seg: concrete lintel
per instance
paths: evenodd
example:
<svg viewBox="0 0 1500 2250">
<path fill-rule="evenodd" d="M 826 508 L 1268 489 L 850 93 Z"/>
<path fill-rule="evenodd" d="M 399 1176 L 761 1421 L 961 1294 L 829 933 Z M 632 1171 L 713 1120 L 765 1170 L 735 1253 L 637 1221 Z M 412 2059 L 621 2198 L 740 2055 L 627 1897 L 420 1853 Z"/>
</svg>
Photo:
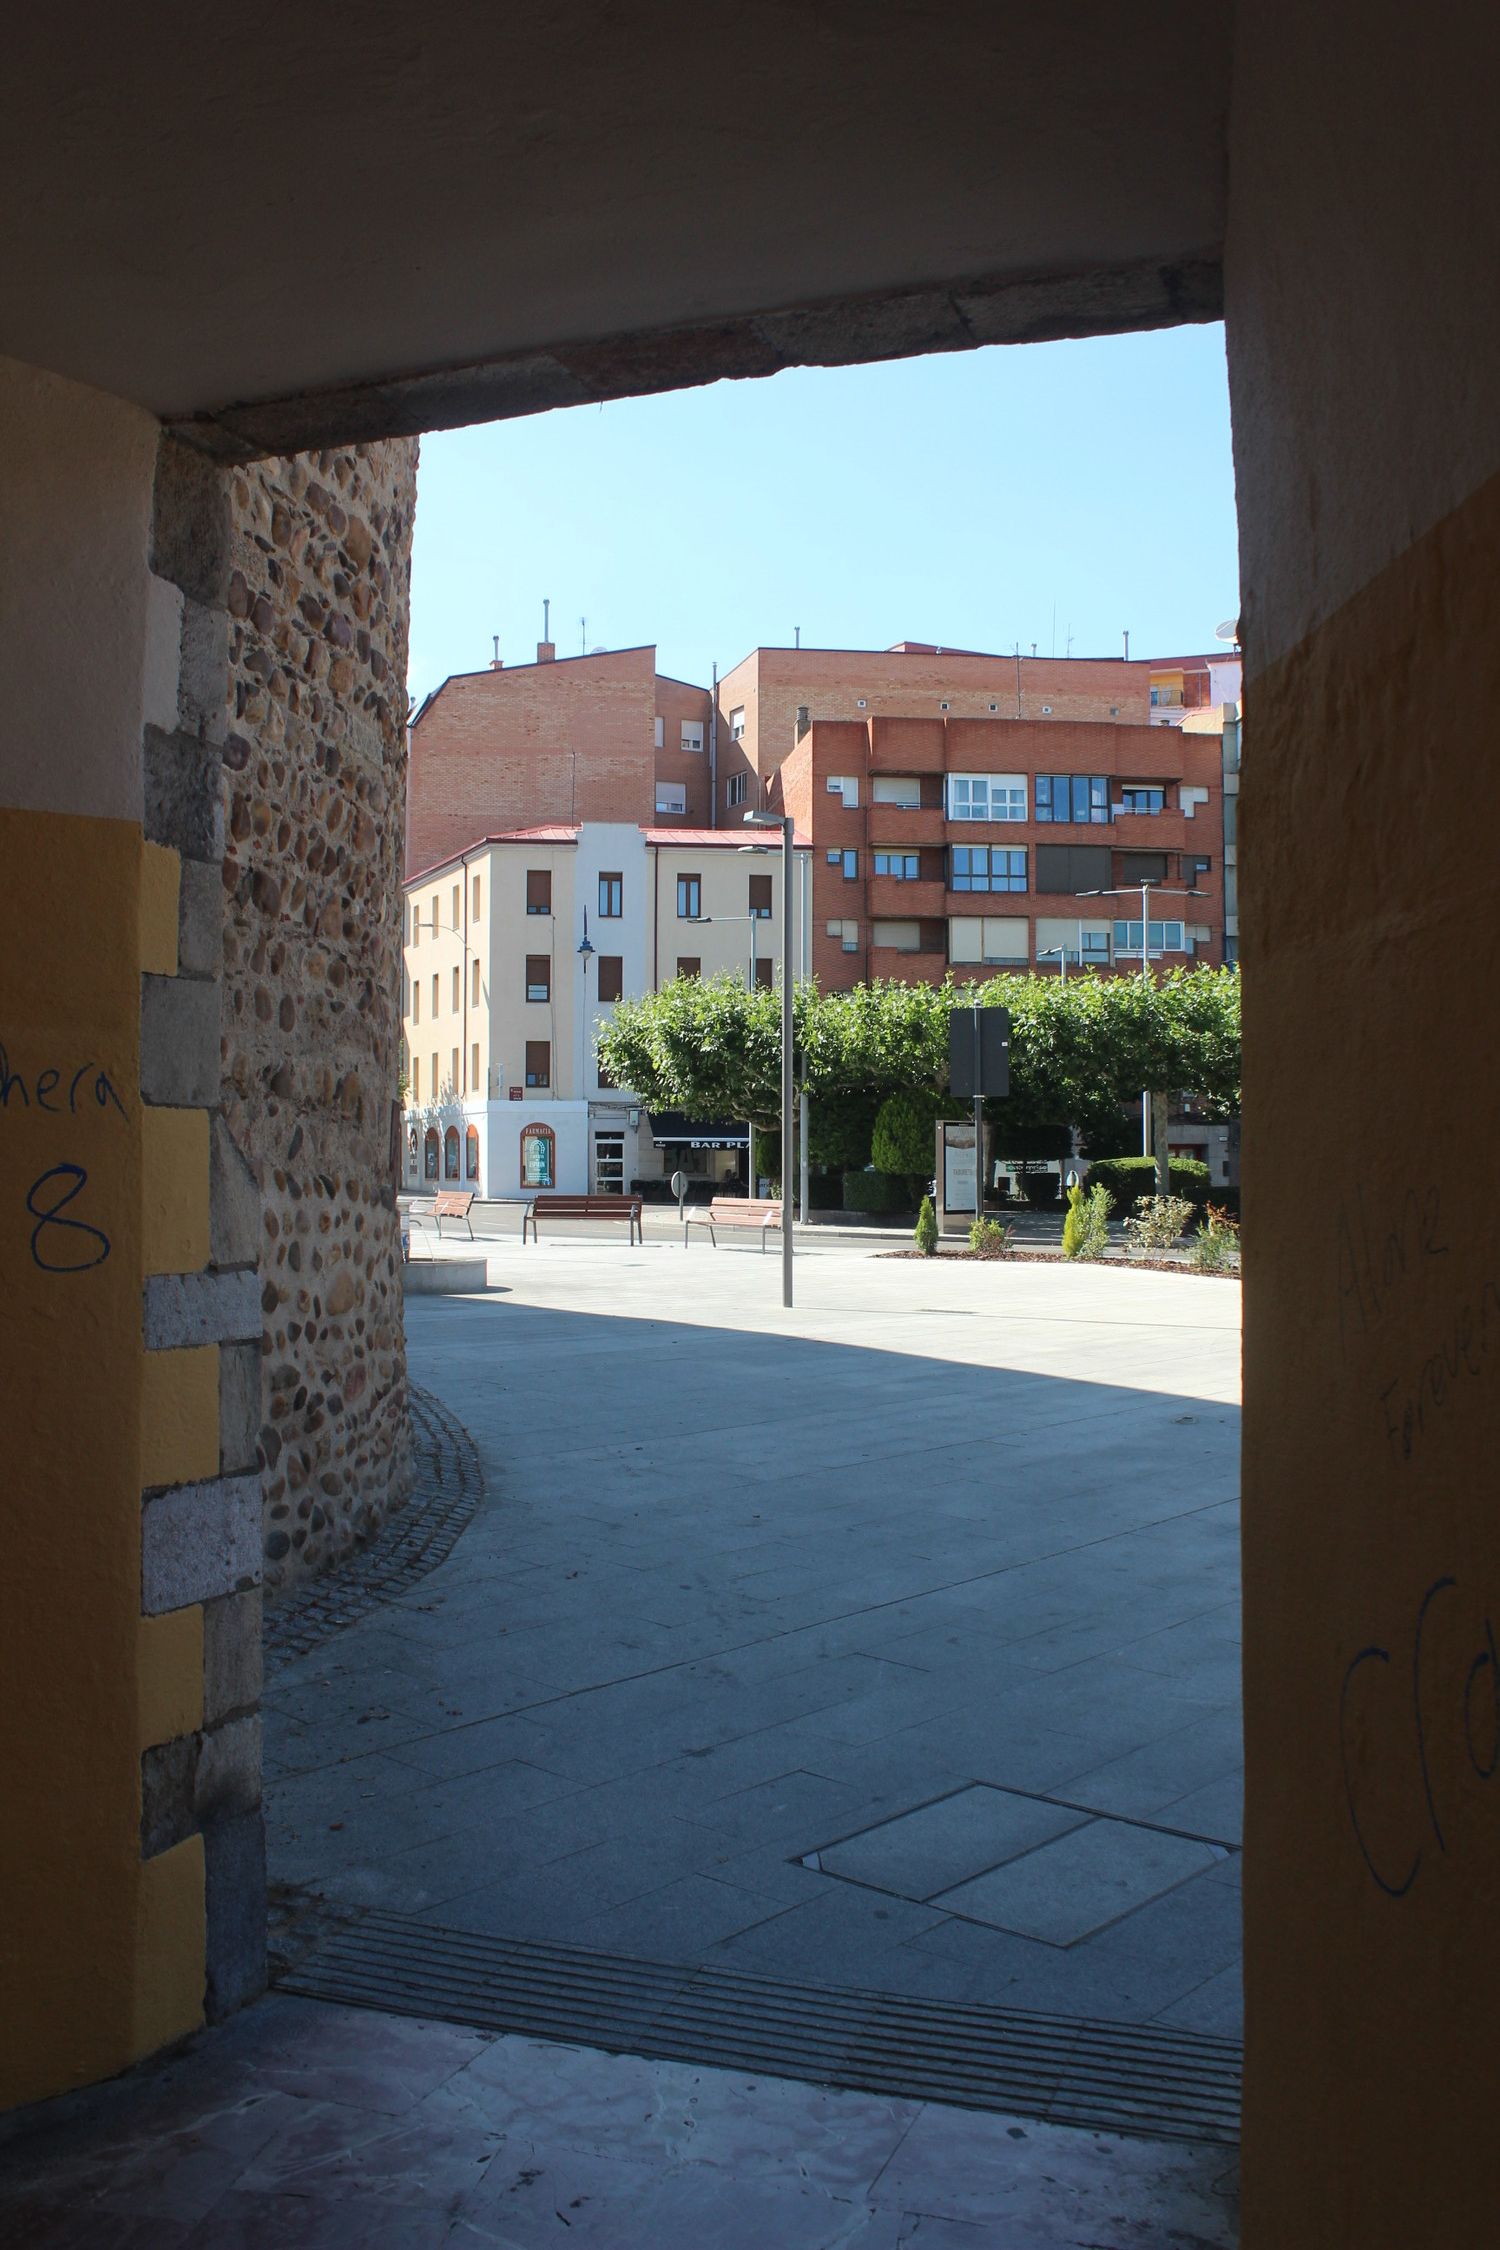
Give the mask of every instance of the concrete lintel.
<svg viewBox="0 0 1500 2250">
<path fill-rule="evenodd" d="M 430 370 L 287 397 L 234 403 L 174 425 L 176 437 L 223 462 L 387 438 L 770 373 L 794 366 L 851 364 L 993 343 L 1059 340 L 1222 318 L 1222 270 L 1218 249 L 1207 247 L 1188 255 L 1065 272 L 956 277 L 914 288 L 856 294 L 717 320 L 581 340 L 462 366 Z"/>
</svg>

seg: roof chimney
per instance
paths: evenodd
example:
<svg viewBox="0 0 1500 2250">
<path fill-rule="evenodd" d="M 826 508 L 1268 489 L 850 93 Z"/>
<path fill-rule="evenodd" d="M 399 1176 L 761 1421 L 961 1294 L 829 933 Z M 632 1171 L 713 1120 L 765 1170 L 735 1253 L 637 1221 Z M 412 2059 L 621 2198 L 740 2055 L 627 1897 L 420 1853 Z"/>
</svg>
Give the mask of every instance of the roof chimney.
<svg viewBox="0 0 1500 2250">
<path fill-rule="evenodd" d="M 499 654 L 498 635 L 492 637 L 494 651 L 490 669 L 497 670 L 504 668 Z"/>
<path fill-rule="evenodd" d="M 556 648 L 554 643 L 549 640 L 542 640 L 537 645 L 537 663 L 543 663 L 555 661 L 556 655 Z"/>
<path fill-rule="evenodd" d="M 798 741 L 807 733 L 810 723 L 810 711 L 807 705 L 797 706 L 796 717 L 796 731 Z"/>
</svg>

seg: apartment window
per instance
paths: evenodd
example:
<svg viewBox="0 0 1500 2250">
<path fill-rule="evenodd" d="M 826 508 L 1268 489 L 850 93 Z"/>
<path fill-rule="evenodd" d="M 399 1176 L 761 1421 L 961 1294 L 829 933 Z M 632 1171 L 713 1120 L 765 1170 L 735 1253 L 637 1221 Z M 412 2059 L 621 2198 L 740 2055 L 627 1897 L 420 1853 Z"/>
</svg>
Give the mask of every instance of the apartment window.
<svg viewBox="0 0 1500 2250">
<path fill-rule="evenodd" d="M 842 879 L 846 881 L 857 880 L 859 872 L 859 855 L 857 849 L 845 849 L 839 855 Z"/>
<path fill-rule="evenodd" d="M 411 911 L 411 933 L 410 942 L 415 947 L 420 941 L 421 928 L 420 911 L 420 905 L 414 902 Z"/>
<path fill-rule="evenodd" d="M 471 1067 L 470 1090 L 476 1093 L 480 1091 L 480 1050 L 478 1042 L 472 1045 L 471 1056 Z"/>
<path fill-rule="evenodd" d="M 431 1013 L 434 1020 L 438 1017 L 440 1010 L 440 981 L 438 973 L 433 973 L 431 980 Z"/>
<path fill-rule="evenodd" d="M 1153 954 L 1184 951 L 1184 924 L 1180 921 L 1154 921 L 1149 922 L 1149 951 Z M 1124 954 L 1142 955 L 1142 924 L 1140 920 L 1129 921 L 1119 920 L 1113 924 L 1114 951 L 1117 957 Z"/>
<path fill-rule="evenodd" d="M 744 706 L 731 709 L 729 716 L 731 739 L 737 743 L 743 740 L 745 732 L 745 715 Z"/>
<path fill-rule="evenodd" d="M 452 929 L 457 932 L 461 925 L 462 903 L 462 888 L 460 884 L 455 884 L 452 889 L 451 903 L 452 907 Z"/>
<path fill-rule="evenodd" d="M 950 852 L 950 888 L 956 892 L 1023 892 L 1027 889 L 1025 849 L 952 846 Z"/>
<path fill-rule="evenodd" d="M 843 776 L 828 776 L 825 783 L 826 793 L 840 795 L 845 809 L 850 810 L 857 809 L 859 802 L 859 787 L 857 777 Z"/>
<path fill-rule="evenodd" d="M 857 952 L 859 948 L 859 924 L 857 920 L 844 919 L 829 921 L 826 926 L 828 936 L 839 941 L 844 952 L 849 953 Z"/>
<path fill-rule="evenodd" d="M 1075 894 L 1083 891 L 1108 889 L 1111 884 L 1111 855 L 1108 846 L 1039 845 L 1035 849 L 1035 890 L 1042 894 Z"/>
<path fill-rule="evenodd" d="M 595 1061 L 595 1067 L 597 1084 L 601 1090 L 609 1090 L 615 1088 L 618 1083 L 604 1062 L 596 1054 Z"/>
<path fill-rule="evenodd" d="M 871 939 L 874 946 L 907 953 L 918 953 L 921 949 L 921 924 L 915 920 L 877 920 L 872 923 Z"/>
<path fill-rule="evenodd" d="M 528 870 L 526 878 L 526 910 L 529 915 L 551 915 L 552 878 L 550 869 L 537 870 Z"/>
<path fill-rule="evenodd" d="M 921 800 L 920 781 L 916 776 L 879 775 L 872 777 L 871 786 L 872 803 L 896 806 L 905 809 L 919 809 Z"/>
<path fill-rule="evenodd" d="M 657 749 L 664 749 L 665 737 L 665 721 L 663 716 L 657 715 L 654 722 L 654 744 Z"/>
<path fill-rule="evenodd" d="M 1039 774 L 1035 780 L 1035 819 L 1040 823 L 1108 824 L 1111 817 L 1108 776 L 1094 775 Z"/>
<path fill-rule="evenodd" d="M 767 874 L 751 874 L 748 878 L 748 911 L 752 920 L 770 920 L 772 915 L 772 877 Z"/>
<path fill-rule="evenodd" d="M 420 982 L 413 978 L 411 988 L 411 1020 L 414 1025 L 420 1022 Z"/>
<path fill-rule="evenodd" d="M 473 920 L 479 920 L 481 913 L 481 878 L 476 874 L 472 879 L 471 894 L 471 912 Z"/>
<path fill-rule="evenodd" d="M 550 986 L 551 964 L 549 956 L 526 956 L 525 995 L 527 1002 L 546 1002 L 550 1000 Z"/>
<path fill-rule="evenodd" d="M 954 918 L 949 925 L 949 959 L 954 964 L 980 965 L 1026 965 L 1030 954 L 1030 929 L 1025 917 Z"/>
<path fill-rule="evenodd" d="M 525 1046 L 525 1081 L 528 1088 L 546 1088 L 550 1086 L 550 1041 L 526 1041 Z"/>
<path fill-rule="evenodd" d="M 460 1010 L 462 1003 L 461 978 L 461 968 L 455 965 L 452 972 L 452 1010 L 456 1013 Z"/>
<path fill-rule="evenodd" d="M 601 872 L 598 879 L 598 914 L 603 919 L 621 918 L 623 910 L 623 876 L 617 872 Z"/>
<path fill-rule="evenodd" d="M 477 1008 L 480 1004 L 481 982 L 480 962 L 476 959 L 471 965 L 471 1004 Z"/>
<path fill-rule="evenodd" d="M 455 1092 L 461 1091 L 460 1074 L 460 1051 L 458 1047 L 451 1049 L 450 1062 L 451 1069 L 450 1084 Z"/>
<path fill-rule="evenodd" d="M 686 808 L 686 785 L 657 782 L 655 793 L 655 810 L 658 815 L 684 815 Z"/>
<path fill-rule="evenodd" d="M 623 957 L 599 955 L 598 963 L 597 997 L 600 1003 L 611 1003 L 621 999 L 623 992 Z"/>
<path fill-rule="evenodd" d="M 1199 877 L 1210 874 L 1212 870 L 1212 859 L 1207 856 L 1195 856 L 1185 861 L 1185 871 L 1191 884 L 1196 884 Z"/>
<path fill-rule="evenodd" d="M 439 932 L 439 905 L 437 895 L 434 894 L 431 904 L 431 928 L 434 936 Z"/>
<path fill-rule="evenodd" d="M 676 962 L 676 976 L 680 979 L 701 977 L 701 957 L 686 957 L 678 956 Z"/>
<path fill-rule="evenodd" d="M 680 727 L 680 741 L 682 751 L 701 754 L 704 748 L 704 723 L 700 720 L 682 720 Z"/>
<path fill-rule="evenodd" d="M 439 1097 L 440 1089 L 438 1058 L 437 1052 L 433 1052 L 431 1059 L 431 1097 L 434 1101 Z"/>
<path fill-rule="evenodd" d="M 413 1105 L 419 1105 L 421 1100 L 421 1082 L 420 1063 L 418 1059 L 413 1056 L 411 1064 L 411 1096 Z"/>
<path fill-rule="evenodd" d="M 773 986 L 773 963 L 769 958 L 757 957 L 754 966 L 754 985 L 757 990 L 770 990 Z"/>
<path fill-rule="evenodd" d="M 747 775 L 742 771 L 728 777 L 725 787 L 726 805 L 732 809 L 744 804 L 747 793 Z"/>
<path fill-rule="evenodd" d="M 916 881 L 919 877 L 919 855 L 915 852 L 888 852 L 876 851 L 873 856 L 874 875 L 900 881 Z"/>
<path fill-rule="evenodd" d="M 1110 958 L 1110 933 L 1104 925 L 1089 926 L 1080 924 L 1079 941 L 1079 956 L 1083 965 L 1106 966 Z"/>
<path fill-rule="evenodd" d="M 947 777 L 947 816 L 951 821 L 1025 821 L 1027 796 L 1025 777 L 1020 775 L 974 775 L 952 774 Z"/>
<path fill-rule="evenodd" d="M 698 920 L 701 915 L 701 875 L 694 873 L 680 873 L 677 877 L 677 914 L 679 918 Z"/>
<path fill-rule="evenodd" d="M 1127 814 L 1158 814 L 1163 811 L 1165 803 L 1165 792 L 1163 787 L 1155 786 L 1131 785 L 1122 789 L 1119 810 Z"/>
</svg>

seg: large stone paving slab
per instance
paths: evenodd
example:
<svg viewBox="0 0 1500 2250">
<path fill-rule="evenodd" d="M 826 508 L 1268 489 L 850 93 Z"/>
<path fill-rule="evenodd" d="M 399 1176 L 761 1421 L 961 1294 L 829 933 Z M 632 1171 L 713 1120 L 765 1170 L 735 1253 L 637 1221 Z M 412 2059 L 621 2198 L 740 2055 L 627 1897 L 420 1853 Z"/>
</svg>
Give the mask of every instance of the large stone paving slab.
<svg viewBox="0 0 1500 2250">
<path fill-rule="evenodd" d="M 479 1446 L 487 1501 L 449 1559 L 418 1587 L 274 1672 L 267 1701 L 272 1869 L 285 1881 L 451 1927 L 910 1993 L 1225 2026 L 1237 2001 L 1237 1895 L 1221 1879 L 1238 1818 L 1236 1290 L 1190 1278 L 1044 1267 L 936 1268 L 818 1249 L 799 1264 L 797 1313 L 783 1313 L 776 1262 L 609 1244 L 502 1248 L 488 1298 L 424 1302 L 408 1309 L 411 1367 Z M 1125 1893 L 1100 1919 L 1077 1869 L 1070 1943 L 1025 1924 L 1019 1870 L 1092 1830 Z M 1218 1843 L 1160 1893 L 1145 1879 L 1131 1821 Z M 977 1881 L 1001 1884 L 1009 1924 L 986 1920 L 952 1895 Z"/>
<path fill-rule="evenodd" d="M 1003 1930 L 1058 1946 L 1072 1946 L 1209 1869 L 1218 1855 L 1210 1845 L 1114 1821 L 1097 1820 L 952 1889 L 933 1901 L 966 1918 L 988 1922 Z"/>
</svg>

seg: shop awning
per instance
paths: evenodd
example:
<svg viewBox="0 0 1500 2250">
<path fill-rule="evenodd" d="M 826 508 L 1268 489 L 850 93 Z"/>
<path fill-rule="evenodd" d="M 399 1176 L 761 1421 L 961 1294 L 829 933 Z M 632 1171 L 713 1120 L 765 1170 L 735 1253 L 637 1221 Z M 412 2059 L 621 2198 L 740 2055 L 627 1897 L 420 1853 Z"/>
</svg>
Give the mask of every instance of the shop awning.
<svg viewBox="0 0 1500 2250">
<path fill-rule="evenodd" d="M 652 1139 L 657 1146 L 678 1145 L 701 1150 L 743 1148 L 747 1145 L 748 1127 L 744 1122 L 689 1119 L 681 1113 L 648 1113 Z"/>
</svg>

